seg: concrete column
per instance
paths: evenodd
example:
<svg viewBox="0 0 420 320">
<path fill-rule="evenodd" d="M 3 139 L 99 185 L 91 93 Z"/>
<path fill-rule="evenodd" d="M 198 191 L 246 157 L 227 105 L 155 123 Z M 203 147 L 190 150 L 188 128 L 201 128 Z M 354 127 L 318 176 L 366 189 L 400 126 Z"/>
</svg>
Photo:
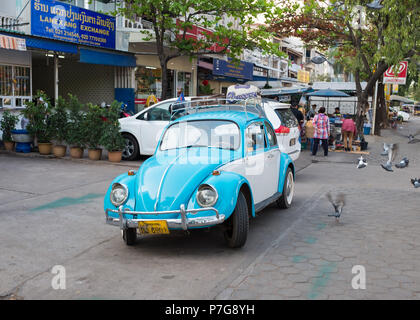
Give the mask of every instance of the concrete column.
<svg viewBox="0 0 420 320">
<path fill-rule="evenodd" d="M 54 96 L 55 102 L 57 101 L 59 93 L 58 90 L 58 85 L 59 81 L 58 74 L 58 56 L 56 55 L 54 55 Z"/>
</svg>

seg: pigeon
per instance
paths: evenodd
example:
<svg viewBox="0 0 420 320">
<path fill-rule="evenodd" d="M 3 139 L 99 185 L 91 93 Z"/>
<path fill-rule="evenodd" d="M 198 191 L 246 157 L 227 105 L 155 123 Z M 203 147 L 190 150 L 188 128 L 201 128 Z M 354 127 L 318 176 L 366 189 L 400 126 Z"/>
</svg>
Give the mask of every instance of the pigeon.
<svg viewBox="0 0 420 320">
<path fill-rule="evenodd" d="M 403 168 L 407 167 L 409 163 L 409 161 L 405 156 L 399 163 L 395 164 L 395 167 L 400 168 L 400 169 Z"/>
<path fill-rule="evenodd" d="M 330 193 L 327 193 L 326 196 L 327 198 L 333 206 L 335 211 L 334 214 L 330 214 L 327 216 L 331 216 L 335 217 L 337 222 L 341 215 L 343 208 L 345 205 L 345 196 L 343 193 L 339 193 L 334 201 Z"/>
<path fill-rule="evenodd" d="M 388 154 L 390 144 L 384 143 L 383 149 L 384 148 L 383 152 L 380 154 L 383 156 L 387 156 Z"/>
<path fill-rule="evenodd" d="M 411 144 L 415 143 L 420 142 L 420 139 L 416 138 L 416 136 L 420 135 L 420 129 L 412 133 L 410 130 L 407 130 L 407 134 L 406 132 L 405 134 L 398 130 L 395 132 L 399 135 L 403 137 L 408 138 L 408 143 Z"/>
<path fill-rule="evenodd" d="M 396 143 L 392 144 L 389 144 L 388 153 L 388 160 L 386 164 L 381 164 L 382 168 L 386 170 L 387 171 L 393 172 L 392 167 L 392 163 L 394 160 L 398 152 L 398 144 Z"/>
<path fill-rule="evenodd" d="M 364 157 L 362 155 L 359 159 L 359 161 L 357 167 L 359 169 L 365 168 L 367 166 L 367 162 L 366 159 L 362 158 Z"/>
<path fill-rule="evenodd" d="M 420 179 L 416 178 L 415 179 L 411 179 L 411 182 L 415 188 L 419 188 L 420 186 Z"/>
</svg>

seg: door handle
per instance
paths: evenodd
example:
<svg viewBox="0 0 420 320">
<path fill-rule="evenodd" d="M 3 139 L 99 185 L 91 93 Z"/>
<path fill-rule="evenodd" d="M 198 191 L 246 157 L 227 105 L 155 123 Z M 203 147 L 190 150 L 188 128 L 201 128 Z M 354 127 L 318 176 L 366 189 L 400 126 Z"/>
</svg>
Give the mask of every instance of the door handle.
<svg viewBox="0 0 420 320">
<path fill-rule="evenodd" d="M 274 155 L 270 153 L 270 154 L 267 155 L 268 160 L 269 159 L 271 159 L 275 156 Z"/>
</svg>

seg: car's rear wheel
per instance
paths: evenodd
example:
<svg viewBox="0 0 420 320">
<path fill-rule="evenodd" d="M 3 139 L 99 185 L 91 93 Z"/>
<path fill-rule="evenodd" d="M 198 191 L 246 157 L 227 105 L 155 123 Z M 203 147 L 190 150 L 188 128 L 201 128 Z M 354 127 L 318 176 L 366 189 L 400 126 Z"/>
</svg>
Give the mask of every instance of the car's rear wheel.
<svg viewBox="0 0 420 320">
<path fill-rule="evenodd" d="M 124 137 L 125 141 L 125 146 L 122 155 L 122 159 L 125 160 L 135 160 L 139 155 L 139 146 L 137 141 L 135 137 L 130 134 L 124 133 L 121 135 Z"/>
<path fill-rule="evenodd" d="M 224 236 L 228 246 L 232 248 L 238 248 L 243 246 L 246 242 L 249 229 L 249 219 L 247 202 L 242 192 L 240 192 L 238 197 L 236 206 L 234 211 L 231 217 L 226 221 L 226 225 L 227 229 L 224 234 Z"/>
<path fill-rule="evenodd" d="M 280 208 L 285 209 L 290 208 L 293 199 L 294 193 L 294 178 L 293 173 L 291 168 L 289 167 L 287 170 L 284 183 L 283 186 L 282 196 L 277 200 L 277 204 Z"/>
<path fill-rule="evenodd" d="M 123 239 L 126 244 L 126 245 L 130 246 L 135 244 L 137 237 L 137 232 L 135 228 L 128 228 L 123 230 Z"/>
</svg>

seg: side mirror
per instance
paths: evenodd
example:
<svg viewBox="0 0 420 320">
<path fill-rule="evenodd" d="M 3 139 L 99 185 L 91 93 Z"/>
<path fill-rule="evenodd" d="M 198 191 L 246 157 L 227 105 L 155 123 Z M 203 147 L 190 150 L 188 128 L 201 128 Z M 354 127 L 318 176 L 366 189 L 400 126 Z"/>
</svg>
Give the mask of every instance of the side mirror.
<svg viewBox="0 0 420 320">
<path fill-rule="evenodd" d="M 148 120 L 148 116 L 149 112 L 145 112 L 143 116 L 143 120 L 147 121 Z"/>
</svg>

